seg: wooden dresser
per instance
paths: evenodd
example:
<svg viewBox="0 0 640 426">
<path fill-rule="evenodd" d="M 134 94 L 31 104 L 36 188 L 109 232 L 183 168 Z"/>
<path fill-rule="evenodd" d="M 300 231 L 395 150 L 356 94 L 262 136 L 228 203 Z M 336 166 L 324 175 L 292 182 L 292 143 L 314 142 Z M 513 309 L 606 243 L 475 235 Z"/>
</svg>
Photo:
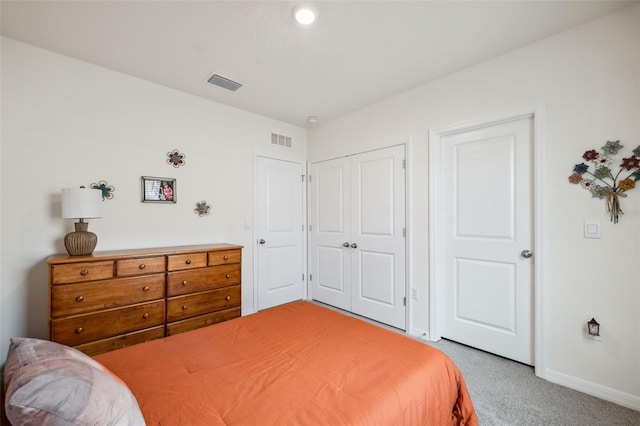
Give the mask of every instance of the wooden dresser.
<svg viewBox="0 0 640 426">
<path fill-rule="evenodd" d="M 225 244 L 206 245 L 96 252 L 90 256 L 53 255 L 49 259 L 49 339 L 78 349 L 90 355 L 94 355 L 138 343 L 182 332 L 241 316 L 241 246 Z"/>
</svg>

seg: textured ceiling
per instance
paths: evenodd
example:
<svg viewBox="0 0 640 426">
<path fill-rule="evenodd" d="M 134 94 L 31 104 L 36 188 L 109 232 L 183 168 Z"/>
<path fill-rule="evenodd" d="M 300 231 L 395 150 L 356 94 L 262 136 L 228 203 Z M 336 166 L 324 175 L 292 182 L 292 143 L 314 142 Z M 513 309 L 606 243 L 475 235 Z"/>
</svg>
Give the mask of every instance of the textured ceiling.
<svg viewBox="0 0 640 426">
<path fill-rule="evenodd" d="M 301 27 L 291 19 L 291 9 L 297 2 L 193 1 L 1 1 L 2 35 L 91 63 L 232 106 L 307 128 L 306 116 L 315 115 L 324 122 L 388 97 L 630 5 L 630 1 L 476 1 L 391 1 L 313 2 L 319 17 L 311 27 Z M 235 93 L 205 83 L 214 72 L 245 85 Z"/>
</svg>

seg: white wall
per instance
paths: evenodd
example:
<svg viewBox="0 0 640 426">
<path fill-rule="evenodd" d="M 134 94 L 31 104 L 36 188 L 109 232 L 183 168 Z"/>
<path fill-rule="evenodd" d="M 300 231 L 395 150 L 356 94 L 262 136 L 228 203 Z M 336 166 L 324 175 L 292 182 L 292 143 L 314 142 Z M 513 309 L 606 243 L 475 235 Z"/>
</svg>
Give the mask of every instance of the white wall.
<svg viewBox="0 0 640 426">
<path fill-rule="evenodd" d="M 622 140 L 626 157 L 640 142 L 640 5 L 627 9 L 433 82 L 314 128 L 309 131 L 309 160 L 315 161 L 390 145 L 409 140 L 409 172 L 411 208 L 409 222 L 411 286 L 419 287 L 421 300 L 411 305 L 411 330 L 428 330 L 428 207 L 428 132 L 462 122 L 537 104 L 544 104 L 546 112 L 544 203 L 546 213 L 544 219 L 543 283 L 545 295 L 543 320 L 546 348 L 546 376 L 552 380 L 640 409 L 640 203 L 640 186 L 622 200 L 624 215 L 618 224 L 610 223 L 602 200 L 592 199 L 587 192 L 569 183 L 567 178 L 585 150 L 600 147 L 608 140 Z M 592 218 L 601 220 L 601 240 L 587 240 L 582 237 L 583 220 Z M 602 343 L 587 339 L 584 332 L 585 323 L 593 316 L 602 324 Z"/>
<path fill-rule="evenodd" d="M 0 364 L 4 363 L 10 336 L 47 337 L 47 256 L 65 251 L 62 239 L 73 227 L 73 221 L 61 219 L 60 189 L 106 180 L 116 188 L 113 199 L 103 202 L 103 219 L 90 220 L 89 229 L 98 235 L 97 251 L 145 247 L 225 242 L 243 245 L 243 312 L 253 310 L 253 239 L 251 230 L 245 230 L 245 221 L 253 221 L 253 181 L 254 153 L 284 155 L 302 160 L 306 159 L 306 130 L 189 95 L 2 37 L 2 107 L 1 159 Z M 142 204 L 140 179 L 142 175 L 177 178 L 177 204 Z M 293 136 L 294 150 L 270 146 L 271 131 Z M 186 165 L 176 169 L 166 163 L 167 152 L 175 148 L 186 154 Z M 194 214 L 195 203 L 202 200 L 212 205 L 211 215 L 202 218 Z"/>
</svg>

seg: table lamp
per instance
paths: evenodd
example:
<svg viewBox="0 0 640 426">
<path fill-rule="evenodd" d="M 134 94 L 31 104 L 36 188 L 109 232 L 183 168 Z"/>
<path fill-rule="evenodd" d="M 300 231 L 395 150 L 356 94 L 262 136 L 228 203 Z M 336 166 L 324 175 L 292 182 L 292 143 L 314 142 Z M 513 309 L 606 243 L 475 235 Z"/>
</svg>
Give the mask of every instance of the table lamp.
<svg viewBox="0 0 640 426">
<path fill-rule="evenodd" d="M 100 218 L 101 196 L 100 191 L 86 188 L 82 186 L 78 188 L 62 188 L 62 217 L 66 219 L 80 219 L 75 224 L 75 231 L 66 235 L 64 240 L 66 248 L 70 256 L 84 256 L 91 255 L 97 244 L 97 235 L 88 231 L 88 223 L 83 220 L 90 218 Z"/>
</svg>

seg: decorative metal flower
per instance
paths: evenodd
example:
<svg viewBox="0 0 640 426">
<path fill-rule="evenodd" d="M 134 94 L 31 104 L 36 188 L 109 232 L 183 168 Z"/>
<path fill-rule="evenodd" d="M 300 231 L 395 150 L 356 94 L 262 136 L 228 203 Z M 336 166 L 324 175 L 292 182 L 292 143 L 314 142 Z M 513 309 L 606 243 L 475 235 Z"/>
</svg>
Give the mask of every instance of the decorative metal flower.
<svg viewBox="0 0 640 426">
<path fill-rule="evenodd" d="M 601 147 L 604 153 L 609 155 L 613 155 L 617 154 L 619 150 L 623 148 L 622 144 L 621 146 L 619 140 L 617 141 L 607 141 L 605 145 Z"/>
<path fill-rule="evenodd" d="M 627 158 L 623 158 L 615 175 L 609 166 L 615 162 L 612 156 L 618 153 L 623 147 L 619 141 L 607 141 L 605 145 L 601 147 L 602 153 L 592 149 L 584 152 L 582 158 L 593 164 L 594 172 L 589 171 L 590 166 L 584 163 L 576 164 L 573 169 L 573 173 L 569 177 L 569 182 L 573 184 L 580 184 L 582 188 L 589 190 L 594 198 L 606 199 L 606 207 L 612 222 L 617 224 L 619 215 L 624 214 L 620 206 L 619 197 L 627 197 L 625 192 L 635 188 L 636 182 L 640 180 L 640 145 L 632 151 L 634 155 Z M 619 181 L 621 173 L 633 170 L 637 169 Z M 585 179 L 583 175 L 590 175 L 595 179 Z"/>
<path fill-rule="evenodd" d="M 103 201 L 106 199 L 112 199 L 114 195 L 113 194 L 114 190 L 115 192 L 115 187 L 112 185 L 108 185 L 107 181 L 101 180 L 97 182 L 99 183 L 93 183 L 89 186 L 93 189 L 97 189 L 101 191 L 101 193 Z"/>
<path fill-rule="evenodd" d="M 620 189 L 624 191 L 630 190 L 634 188 L 635 188 L 636 184 L 635 185 L 635 180 L 630 178 L 630 177 L 625 178 L 627 179 L 622 180 L 619 184 Z"/>
<path fill-rule="evenodd" d="M 167 158 L 167 163 L 173 165 L 173 167 L 177 168 L 181 166 L 186 164 L 185 160 L 186 156 L 185 154 L 181 153 L 177 150 L 174 150 L 167 153 L 168 159 Z"/>
<path fill-rule="evenodd" d="M 198 216 L 203 217 L 204 215 L 208 215 L 210 214 L 211 206 L 207 204 L 207 202 L 203 200 L 203 201 L 196 203 L 196 208 L 194 209 L 194 213 L 198 214 Z"/>
</svg>

